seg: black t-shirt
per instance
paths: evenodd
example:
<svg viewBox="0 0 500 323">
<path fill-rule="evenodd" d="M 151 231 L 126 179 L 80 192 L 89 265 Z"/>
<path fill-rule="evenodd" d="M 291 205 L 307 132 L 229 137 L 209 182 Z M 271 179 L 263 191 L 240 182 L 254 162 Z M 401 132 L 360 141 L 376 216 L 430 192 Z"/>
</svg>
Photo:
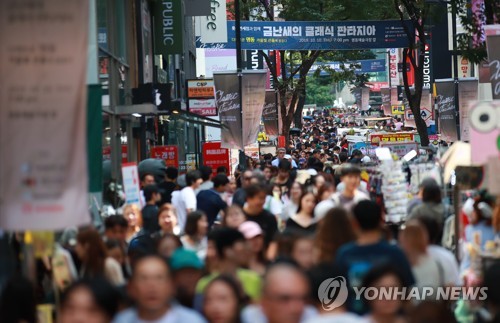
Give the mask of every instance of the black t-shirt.
<svg viewBox="0 0 500 323">
<path fill-rule="evenodd" d="M 160 227 L 158 221 L 158 214 L 159 208 L 155 205 L 147 205 L 142 209 L 143 229 L 148 233 L 152 233 L 160 230 Z"/>
<path fill-rule="evenodd" d="M 266 246 L 267 247 L 273 239 L 278 229 L 277 225 L 277 221 L 274 215 L 267 211 L 268 210 L 264 210 L 257 215 L 251 215 L 245 212 L 244 212 L 248 221 L 256 222 L 260 226 L 264 233 L 264 238 Z"/>
<path fill-rule="evenodd" d="M 313 223 L 308 226 L 309 227 L 304 227 L 299 224 L 294 220 L 290 217 L 286 222 L 286 229 L 284 230 L 291 232 L 296 232 L 300 234 L 307 235 L 311 235 L 315 233 L 317 227 L 317 223 Z"/>
<path fill-rule="evenodd" d="M 203 211 L 207 215 L 207 219 L 209 223 L 209 228 L 211 228 L 219 212 L 227 208 L 227 205 L 222 199 L 218 192 L 213 189 L 205 190 L 199 192 L 197 196 L 197 209 Z"/>
<path fill-rule="evenodd" d="M 162 197 L 161 200 L 160 205 L 162 205 L 166 203 L 171 203 L 171 199 L 173 191 L 176 189 L 176 184 L 173 182 L 168 182 L 166 181 L 159 184 L 158 185 Z"/>
</svg>

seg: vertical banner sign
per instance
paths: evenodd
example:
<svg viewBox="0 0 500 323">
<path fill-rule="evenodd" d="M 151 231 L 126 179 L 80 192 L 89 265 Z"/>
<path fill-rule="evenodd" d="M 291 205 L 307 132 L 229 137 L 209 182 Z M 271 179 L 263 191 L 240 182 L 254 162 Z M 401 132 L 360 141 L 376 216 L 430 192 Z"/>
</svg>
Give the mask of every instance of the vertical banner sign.
<svg viewBox="0 0 500 323">
<path fill-rule="evenodd" d="M 390 49 L 389 50 L 389 64 L 390 78 L 390 82 L 391 86 L 396 86 L 400 85 L 400 80 L 398 68 L 399 58 L 399 52 L 397 48 L 392 48 Z"/>
<path fill-rule="evenodd" d="M 239 84 L 238 75 L 234 72 L 225 72 L 223 73 L 214 73 L 214 82 L 216 93 L 216 101 L 222 127 L 221 131 L 222 145 L 223 148 L 235 148 L 243 150 L 244 148 L 242 136 L 242 118 L 240 106 L 239 89 Z"/>
<path fill-rule="evenodd" d="M 490 70 L 490 79 L 492 90 L 493 99 L 497 100 L 500 99 L 500 35 L 487 35 L 486 41 L 487 45 L 488 58 L 489 62 Z"/>
<path fill-rule="evenodd" d="M 384 115 L 389 116 L 387 115 L 391 115 L 392 111 L 391 110 L 391 89 L 389 88 L 381 88 L 382 104 Z"/>
<path fill-rule="evenodd" d="M 179 166 L 178 147 L 174 145 L 168 145 L 164 146 L 159 146 L 151 147 L 151 158 L 160 159 L 164 160 L 166 167 L 172 167 L 179 168 Z"/>
<path fill-rule="evenodd" d="M 265 133 L 269 136 L 272 141 L 279 135 L 278 126 L 278 110 L 276 94 L 274 90 L 266 90 L 265 98 L 265 102 L 262 114 L 262 120 L 264 125 Z"/>
<path fill-rule="evenodd" d="M 206 43 L 226 43 L 228 40 L 227 33 L 228 35 L 227 23 L 226 4 L 226 0 L 210 0 L 211 10 L 211 14 L 206 16 L 199 17 L 196 21 L 196 27 L 197 33 L 200 37 L 201 42 Z"/>
<path fill-rule="evenodd" d="M 480 102 L 472 102 L 470 109 L 470 116 L 469 120 L 470 128 L 470 138 L 472 153 L 472 163 L 475 165 L 483 165 L 488 162 L 488 158 L 492 157 L 499 158 L 500 154 L 500 146 L 497 139 L 500 137 L 500 130 L 497 126 L 500 122 L 498 112 L 500 108 L 500 101 L 492 101 L 488 102 L 482 101 Z"/>
<path fill-rule="evenodd" d="M 460 127 L 460 133 L 461 131 L 460 139 L 463 141 L 470 141 L 469 120 L 469 108 L 473 102 L 478 100 L 478 79 L 465 79 L 460 81 L 459 86 L 459 105 Z"/>
<path fill-rule="evenodd" d="M 264 67 L 264 60 L 263 56 L 259 53 L 259 50 L 246 50 L 246 68 L 250 70 L 256 70 L 263 69 Z"/>
<path fill-rule="evenodd" d="M 360 109 L 364 111 L 368 110 L 369 108 L 369 102 L 370 92 L 370 88 L 364 87 L 362 88 L 361 89 L 361 105 Z"/>
<path fill-rule="evenodd" d="M 258 70 L 254 71 L 244 71 L 242 81 L 242 99 L 243 135 L 242 137 L 244 146 L 252 144 L 257 141 L 263 109 L 265 102 L 265 98 L 266 90 L 265 90 L 267 71 L 263 70 Z"/>
<path fill-rule="evenodd" d="M 125 204 L 135 204 L 141 208 L 145 205 L 141 205 L 140 194 L 140 184 L 137 163 L 133 162 L 127 163 L 122 165 L 122 170 L 123 186 L 125 197 Z"/>
<path fill-rule="evenodd" d="M 215 177 L 218 167 L 223 166 L 229 171 L 230 170 L 230 166 L 229 149 L 222 148 L 220 142 L 206 142 L 208 143 L 203 143 L 202 150 L 203 164 L 212 168 L 212 172 Z"/>
<path fill-rule="evenodd" d="M 140 34 L 142 53 L 142 66 L 143 74 L 142 83 L 149 83 L 153 82 L 153 71 L 154 59 L 152 45 L 151 16 L 147 0 L 141 0 L 141 12 L 140 29 L 141 33 Z"/>
<path fill-rule="evenodd" d="M 161 0 L 157 1 L 154 1 L 154 18 L 155 40 L 155 55 L 162 55 L 183 54 L 183 9 L 181 0 Z"/>
<path fill-rule="evenodd" d="M 19 0 L 14 2 L 0 0 L 0 72 L 0 228 L 13 231 L 36 230 L 57 230 L 89 223 L 88 202 L 88 181 L 86 147 L 86 109 L 87 87 L 86 83 L 89 9 L 88 1 L 72 0 Z"/>
<path fill-rule="evenodd" d="M 457 141 L 458 137 L 456 124 L 456 115 L 454 95 L 454 85 L 453 80 L 435 80 L 437 96 L 436 99 L 436 104 L 439 115 L 439 124 L 441 139 L 448 142 L 452 142 Z"/>
<path fill-rule="evenodd" d="M 432 85 L 433 79 L 432 73 L 431 54 L 431 38 L 429 34 L 427 34 L 427 43 L 425 46 L 424 56 L 423 69 L 423 89 L 428 89 L 430 90 Z"/>
</svg>

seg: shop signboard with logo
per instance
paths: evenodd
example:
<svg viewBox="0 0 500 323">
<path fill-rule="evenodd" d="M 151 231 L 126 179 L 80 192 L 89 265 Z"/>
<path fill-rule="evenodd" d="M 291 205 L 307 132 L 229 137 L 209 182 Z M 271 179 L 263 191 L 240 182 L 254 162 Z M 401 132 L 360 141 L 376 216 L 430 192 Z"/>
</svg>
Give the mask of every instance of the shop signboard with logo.
<svg viewBox="0 0 500 323">
<path fill-rule="evenodd" d="M 391 107 L 392 115 L 404 115 L 405 113 L 405 106 L 403 105 L 392 105 Z"/>
<path fill-rule="evenodd" d="M 151 157 L 156 159 L 160 159 L 164 160 L 166 167 L 172 167 L 179 168 L 178 147 L 174 145 L 168 145 L 164 146 L 156 146 L 151 148 Z"/>
<path fill-rule="evenodd" d="M 223 148 L 221 146 L 221 142 L 206 142 L 208 143 L 203 143 L 202 150 L 203 164 L 212 168 L 213 175 L 216 175 L 217 167 L 224 166 L 229 172 L 230 168 L 230 164 L 229 149 Z"/>
<path fill-rule="evenodd" d="M 409 142 L 413 142 L 414 140 L 414 134 L 412 133 L 380 133 L 378 134 L 371 134 L 370 137 L 370 141 L 373 145 L 377 145 L 383 143 L 394 143 Z"/>
<path fill-rule="evenodd" d="M 155 54 L 164 56 L 174 54 L 183 54 L 183 19 L 184 13 L 182 1 L 174 0 L 164 0 L 160 1 L 155 1 L 153 10 L 155 14 L 154 25 L 155 33 L 154 31 L 155 39 Z"/>
<path fill-rule="evenodd" d="M 189 111 L 196 114 L 203 116 L 217 116 L 217 106 L 215 98 L 214 83 L 213 79 L 199 79 L 195 80 L 187 80 L 188 96 L 188 103 Z"/>
</svg>

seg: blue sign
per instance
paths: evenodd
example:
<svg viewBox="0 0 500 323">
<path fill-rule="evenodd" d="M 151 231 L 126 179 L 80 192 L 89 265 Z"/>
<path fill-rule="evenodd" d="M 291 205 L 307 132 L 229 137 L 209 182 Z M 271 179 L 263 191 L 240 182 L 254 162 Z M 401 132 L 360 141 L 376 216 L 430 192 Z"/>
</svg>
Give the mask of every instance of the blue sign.
<svg viewBox="0 0 500 323">
<path fill-rule="evenodd" d="M 290 21 L 241 21 L 241 44 L 243 50 L 344 50 L 390 48 L 405 48 L 409 47 L 408 37 L 400 20 L 388 20 L 384 21 L 332 21 L 328 22 Z M 236 48 L 235 26 L 233 21 L 228 21 L 228 43 L 203 43 L 199 35 L 195 41 L 198 48 L 222 48 L 232 49 Z M 414 29 L 410 21 L 404 21 L 405 24 L 414 36 Z"/>
<path fill-rule="evenodd" d="M 326 67 L 330 69 L 338 72 L 342 70 L 342 64 L 346 70 L 352 67 L 352 65 L 357 65 L 355 69 L 355 73 L 367 73 L 382 72 L 386 72 L 386 63 L 385 59 L 373 59 L 371 60 L 363 60 L 351 62 L 341 63 L 343 62 L 328 62 L 316 64 L 312 65 L 312 66 L 309 72 L 311 74 L 315 72 L 318 68 L 322 68 Z M 328 75 L 328 73 L 324 71 L 320 71 L 320 75 Z"/>
</svg>

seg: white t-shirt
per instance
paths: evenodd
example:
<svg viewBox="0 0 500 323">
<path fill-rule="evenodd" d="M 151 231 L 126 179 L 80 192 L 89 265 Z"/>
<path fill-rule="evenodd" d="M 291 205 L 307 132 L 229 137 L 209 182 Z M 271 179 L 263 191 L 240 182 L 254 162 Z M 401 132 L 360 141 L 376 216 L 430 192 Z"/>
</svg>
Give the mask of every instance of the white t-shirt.
<svg viewBox="0 0 500 323">
<path fill-rule="evenodd" d="M 197 206 L 197 202 L 196 195 L 193 189 L 189 186 L 179 191 L 174 191 L 172 195 L 172 204 L 176 209 L 178 221 L 179 228 L 183 231 L 185 226 L 187 215 L 187 210 L 189 209 L 196 210 Z"/>
<path fill-rule="evenodd" d="M 412 270 L 416 281 L 416 286 L 419 290 L 423 290 L 424 287 L 437 287 L 442 286 L 445 279 L 444 276 L 444 272 L 439 266 L 438 262 L 428 255 L 426 255 L 419 259 L 418 265 L 412 266 Z M 428 299 L 432 299 L 433 295 L 430 295 Z"/>
<path fill-rule="evenodd" d="M 446 285 L 457 286 L 461 286 L 462 282 L 460 278 L 459 267 L 456 259 L 453 253 L 447 249 L 443 247 L 436 245 L 430 245 L 427 249 L 428 254 L 434 259 L 440 263 L 441 267 L 444 272 L 445 282 Z"/>
</svg>

